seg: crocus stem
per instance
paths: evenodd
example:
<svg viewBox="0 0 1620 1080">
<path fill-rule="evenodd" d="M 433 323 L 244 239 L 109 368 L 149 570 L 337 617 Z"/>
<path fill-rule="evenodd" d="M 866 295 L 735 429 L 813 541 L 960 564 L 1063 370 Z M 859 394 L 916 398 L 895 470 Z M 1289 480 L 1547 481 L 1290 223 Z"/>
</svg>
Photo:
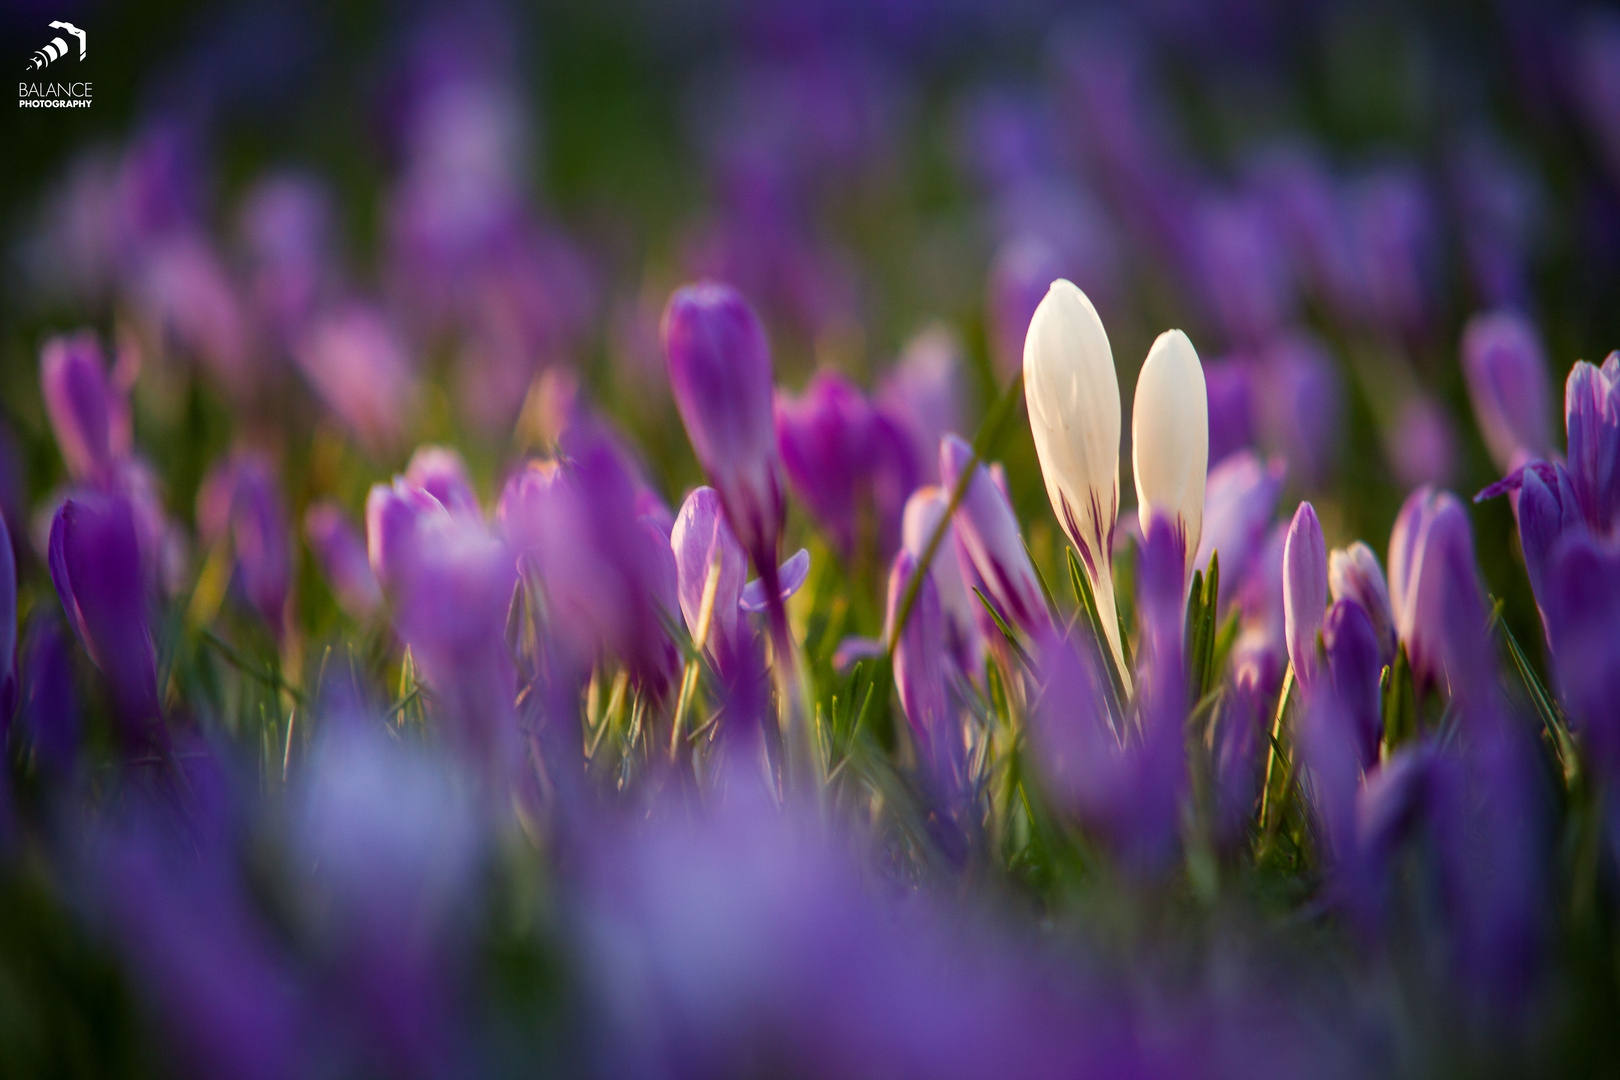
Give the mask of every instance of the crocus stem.
<svg viewBox="0 0 1620 1080">
<path fill-rule="evenodd" d="M 1271 733 L 1260 812 L 1260 821 L 1263 828 L 1268 826 L 1268 813 L 1273 776 L 1282 726 L 1295 677 L 1291 661 L 1285 674 Z"/>
<path fill-rule="evenodd" d="M 721 571 L 721 559 L 718 549 L 709 568 L 700 605 L 698 624 L 694 629 L 693 638 L 694 654 L 686 663 L 673 720 L 670 753 L 672 762 L 678 757 L 686 716 L 696 689 L 700 658 L 710 631 Z"/>
</svg>

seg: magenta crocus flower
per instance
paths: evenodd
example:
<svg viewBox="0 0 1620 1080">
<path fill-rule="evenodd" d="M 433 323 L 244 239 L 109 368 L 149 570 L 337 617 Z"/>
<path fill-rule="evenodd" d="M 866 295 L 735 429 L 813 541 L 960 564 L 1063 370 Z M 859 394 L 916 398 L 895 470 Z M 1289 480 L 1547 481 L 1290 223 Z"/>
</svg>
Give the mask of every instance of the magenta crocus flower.
<svg viewBox="0 0 1620 1080">
<path fill-rule="evenodd" d="M 240 452 L 214 468 L 204 480 L 198 492 L 197 517 L 199 537 L 204 544 L 230 543 L 235 562 L 236 583 L 247 601 L 278 638 L 283 631 L 291 574 L 289 527 L 271 463 L 259 453 Z"/>
<path fill-rule="evenodd" d="M 132 434 L 128 398 L 110 382 L 100 347 L 94 335 L 87 331 L 72 336 L 52 338 L 43 349 L 41 361 L 41 385 L 48 418 L 70 475 L 76 480 L 110 483 L 116 462 L 130 452 Z"/>
<path fill-rule="evenodd" d="M 982 463 L 978 463 L 952 519 L 959 548 L 988 590 L 985 598 L 994 604 L 1008 624 L 1035 637 L 1050 625 L 1050 617 L 1009 500 Z M 941 442 L 940 455 L 941 484 L 947 491 L 954 490 L 972 458 L 972 448 L 954 434 Z"/>
<path fill-rule="evenodd" d="M 454 450 L 445 446 L 419 446 L 411 457 L 404 474 L 405 479 L 433 496 L 448 512 L 481 518 L 482 514 L 462 457 Z"/>
<path fill-rule="evenodd" d="M 1535 329 L 1526 318 L 1513 312 L 1501 311 L 1475 316 L 1464 329 L 1461 345 L 1461 360 L 1475 417 L 1494 462 L 1504 474 L 1528 458 L 1546 458 L 1551 452 L 1547 363 Z"/>
<path fill-rule="evenodd" d="M 304 537 L 341 607 L 350 617 L 363 622 L 375 614 L 382 602 L 381 589 L 369 563 L 365 541 L 341 507 L 334 502 L 325 501 L 312 504 L 304 513 Z"/>
<path fill-rule="evenodd" d="M 127 498 L 85 493 L 68 498 L 57 511 L 51 529 L 49 552 L 50 576 L 77 637 L 108 681 L 119 718 L 120 733 L 130 753 L 162 753 L 169 743 L 161 717 L 155 656 L 148 618 L 147 599 L 134 518 Z"/>
<path fill-rule="evenodd" d="M 331 241 L 333 215 L 330 192 L 315 178 L 291 172 L 273 174 L 258 182 L 243 200 L 239 226 L 249 258 L 248 292 L 256 313 L 281 341 L 290 342 L 338 286 Z"/>
<path fill-rule="evenodd" d="M 1328 563 L 1326 550 L 1316 513 L 1310 503 L 1302 502 L 1296 511 L 1285 542 L 1283 588 L 1285 635 L 1289 657 L 1293 664 L 1296 678 L 1308 694 L 1313 689 L 1318 669 L 1317 637 L 1322 628 L 1328 593 Z"/>
<path fill-rule="evenodd" d="M 826 530 L 847 563 L 855 557 L 859 527 L 860 494 L 873 460 L 873 410 L 859 389 L 843 375 L 825 371 L 817 373 L 799 397 L 778 393 L 775 403 L 777 442 L 783 469 L 793 490 Z"/>
<path fill-rule="evenodd" d="M 663 316 L 661 335 L 673 394 L 694 451 L 716 491 L 733 530 L 763 576 L 772 579 L 776 572 L 776 552 L 785 508 L 780 488 L 772 400 L 773 380 L 770 354 L 762 326 L 741 296 L 730 287 L 712 282 L 680 288 L 671 298 Z"/>
</svg>

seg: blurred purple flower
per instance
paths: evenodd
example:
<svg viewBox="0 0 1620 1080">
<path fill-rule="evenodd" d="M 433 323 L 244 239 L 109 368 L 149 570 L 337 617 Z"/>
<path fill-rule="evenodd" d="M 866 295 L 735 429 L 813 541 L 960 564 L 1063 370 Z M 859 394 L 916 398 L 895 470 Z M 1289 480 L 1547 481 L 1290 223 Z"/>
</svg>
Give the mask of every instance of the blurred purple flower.
<svg viewBox="0 0 1620 1080">
<path fill-rule="evenodd" d="M 21 659 L 22 698 L 19 716 L 21 725 L 31 742 L 36 762 L 45 770 L 58 777 L 64 777 L 72 770 L 80 744 L 83 719 L 75 686 L 71 642 L 54 613 L 30 618 L 30 627 Z"/>
<path fill-rule="evenodd" d="M 331 195 L 319 180 L 298 172 L 273 173 L 255 184 L 245 198 L 240 211 L 239 228 L 248 259 L 248 290 L 256 313 L 284 344 L 293 343 L 304 325 L 329 302 L 339 285 L 333 250 L 334 217 Z"/>
<path fill-rule="evenodd" d="M 1547 362 L 1534 327 L 1527 319 L 1509 310 L 1474 316 L 1464 329 L 1461 346 L 1462 366 L 1475 416 L 1494 462 L 1504 474 L 1519 466 L 1527 458 L 1546 458 L 1552 453 Z"/>
<path fill-rule="evenodd" d="M 1238 847 L 1244 839 L 1260 794 L 1266 741 L 1268 696 L 1260 673 L 1251 667 L 1236 673 L 1216 716 L 1212 740 L 1215 798 L 1215 835 L 1217 844 L 1226 851 Z"/>
<path fill-rule="evenodd" d="M 682 504 L 670 538 L 678 575 L 679 604 L 687 627 L 696 636 L 701 632 L 703 599 L 711 573 L 717 575 L 711 618 L 701 645 L 709 650 L 721 668 L 729 666 L 740 643 L 738 639 L 742 617 L 739 606 L 748 571 L 747 556 L 725 520 L 717 493 L 711 488 L 701 486 L 690 493 Z"/>
<path fill-rule="evenodd" d="M 41 355 L 41 384 L 46 411 L 68 471 L 75 480 L 104 484 L 111 480 L 115 462 L 129 455 L 133 439 L 128 396 L 109 381 L 100 346 L 92 331 L 84 331 L 69 337 L 55 337 L 46 342 Z"/>
<path fill-rule="evenodd" d="M 127 498 L 83 493 L 68 498 L 56 512 L 50 535 L 49 562 L 52 581 L 78 639 L 108 680 L 118 715 L 120 735 L 130 755 L 167 753 L 168 738 L 161 716 L 155 658 L 134 518 Z"/>
<path fill-rule="evenodd" d="M 381 312 L 370 306 L 352 302 L 313 321 L 293 350 L 299 368 L 323 403 L 373 452 L 384 452 L 400 443 L 416 393 L 409 357 L 396 332 Z"/>
<path fill-rule="evenodd" d="M 956 537 L 964 565 L 973 567 L 986 589 L 985 599 L 994 604 L 1008 624 L 1035 638 L 1050 626 L 1050 616 L 1008 498 L 979 463 L 952 518 Z M 953 434 L 942 441 L 940 448 L 941 487 L 953 492 L 973 456 L 971 447 Z"/>
<path fill-rule="evenodd" d="M 395 625 L 421 671 L 448 726 L 452 742 L 488 782 L 498 786 L 515 777 L 522 763 L 514 704 L 517 693 L 516 675 L 505 639 L 507 619 L 517 578 L 512 551 L 478 520 L 444 513 L 423 515 L 391 571 Z"/>
<path fill-rule="evenodd" d="M 1334 601 L 1354 602 L 1369 619 L 1377 644 L 1380 664 L 1389 664 L 1394 660 L 1397 646 L 1397 633 L 1384 573 L 1373 551 L 1364 542 L 1357 540 L 1344 549 L 1335 549 L 1330 553 L 1328 577 L 1330 592 Z"/>
<path fill-rule="evenodd" d="M 1242 356 L 1208 362 L 1204 367 L 1209 423 L 1209 459 L 1211 470 L 1230 455 L 1254 445 L 1257 432 L 1256 371 L 1252 362 Z"/>
<path fill-rule="evenodd" d="M 1482 128 L 1468 132 L 1450 153 L 1449 176 L 1464 252 L 1474 287 L 1485 305 L 1522 307 L 1533 302 L 1530 262 L 1546 216 L 1546 195 L 1532 164 L 1517 155 L 1490 130 Z"/>
<path fill-rule="evenodd" d="M 1463 504 L 1453 494 L 1426 487 L 1414 491 L 1403 504 L 1391 533 L 1389 561 L 1389 592 L 1397 630 L 1406 650 L 1418 688 L 1446 684 L 1454 697 L 1481 689 L 1490 677 L 1485 607 L 1479 585 L 1471 530 Z"/>
<path fill-rule="evenodd" d="M 1328 593 L 1328 575 L 1327 552 L 1315 510 L 1309 502 L 1301 502 L 1294 516 L 1285 541 L 1283 587 L 1285 631 L 1288 652 L 1297 680 L 1308 695 L 1314 691 L 1319 664 L 1317 638 L 1322 628 Z"/>
<path fill-rule="evenodd" d="M 1194 567 L 1207 572 L 1212 554 L 1220 554 L 1220 605 L 1222 612 L 1229 609 L 1248 575 L 1270 528 L 1287 469 L 1282 461 L 1263 462 L 1252 450 L 1241 450 L 1210 470 L 1206 483 L 1205 504 L 1200 544 L 1194 559 Z"/>
<path fill-rule="evenodd" d="M 1191 229 L 1185 241 L 1187 262 L 1198 296 L 1229 344 L 1240 347 L 1257 347 L 1271 338 L 1279 327 L 1292 320 L 1297 299 L 1280 240 L 1268 210 L 1259 200 L 1240 197 L 1206 197 L 1191 216 Z"/>
<path fill-rule="evenodd" d="M 1346 199 L 1317 151 L 1306 145 L 1267 146 L 1257 155 L 1250 171 L 1252 184 L 1276 216 L 1290 258 L 1309 291 L 1343 322 L 1358 323 L 1364 316 L 1365 303 L 1352 242 Z"/>
<path fill-rule="evenodd" d="M 1343 393 L 1335 364 L 1319 341 L 1303 333 L 1284 333 L 1262 351 L 1260 366 L 1256 373 L 1262 426 L 1266 444 L 1287 461 L 1291 475 L 1309 489 L 1321 488 L 1335 467 L 1340 449 Z"/>
<path fill-rule="evenodd" d="M 286 607 L 291 584 L 291 554 L 288 522 L 271 463 L 264 455 L 250 451 L 239 452 L 214 467 L 203 481 L 198 491 L 197 520 L 199 539 L 205 546 L 229 542 L 233 554 L 236 586 L 279 641 L 285 629 Z"/>
<path fill-rule="evenodd" d="M 1440 295 L 1441 257 L 1437 216 L 1425 179 L 1407 164 L 1392 164 L 1378 169 L 1360 179 L 1351 192 L 1350 213 L 1353 224 L 1350 232 L 1360 283 L 1366 291 L 1369 313 L 1377 326 L 1385 332 L 1406 339 L 1422 338 L 1434 327 Z"/>
<path fill-rule="evenodd" d="M 776 572 L 776 553 L 785 510 L 777 474 L 777 446 L 772 411 L 772 376 L 770 355 L 762 327 L 742 297 L 728 286 L 710 283 L 681 288 L 671 297 L 663 319 L 661 335 L 676 403 L 697 457 L 718 494 L 730 525 L 770 588 Z"/>
<path fill-rule="evenodd" d="M 414 451 L 404 473 L 405 479 L 434 497 L 450 513 L 477 519 L 482 519 L 482 512 L 462 458 L 455 450 L 443 446 L 423 445 Z"/>
<path fill-rule="evenodd" d="M 1620 523 L 1620 352 L 1611 353 L 1600 368 L 1580 360 L 1574 365 L 1567 380 L 1565 395 L 1565 421 L 1568 441 L 1567 470 L 1577 502 L 1593 534 L 1602 538 L 1612 537 Z"/>
<path fill-rule="evenodd" d="M 989 269 L 987 288 L 986 321 L 990 347 L 996 370 L 1002 379 L 1007 379 L 1022 366 L 1026 336 L 1035 311 L 1056 280 L 1066 278 L 1068 270 L 1059 252 L 1045 239 L 1037 235 L 1021 234 L 1010 239 L 998 249 Z"/>
<path fill-rule="evenodd" d="M 1581 14 L 1576 32 L 1573 79 L 1576 102 L 1610 171 L 1612 181 L 1620 189 L 1620 17 L 1611 10 L 1594 7 Z"/>
<path fill-rule="evenodd" d="M 369 562 L 365 540 L 351 523 L 345 511 L 335 502 L 324 501 L 311 504 L 304 513 L 304 535 L 309 548 L 340 605 L 351 618 L 364 623 L 380 608 L 382 601 L 381 589 Z"/>
<path fill-rule="evenodd" d="M 1571 713 L 1571 726 L 1578 731 L 1599 768 L 1610 778 L 1620 775 L 1620 556 L 1581 530 L 1573 530 L 1553 542 L 1542 576 L 1542 589 L 1537 595 L 1542 605 L 1561 694 Z"/>
<path fill-rule="evenodd" d="M 871 409 L 860 390 L 840 374 L 824 371 L 817 373 L 798 399 L 778 391 L 774 408 L 777 442 L 783 469 L 793 489 L 831 535 L 834 545 L 848 564 L 855 557 L 859 525 L 857 500 L 865 475 L 873 460 Z"/>
<path fill-rule="evenodd" d="M 1407 397 L 1401 405 L 1393 427 L 1384 432 L 1386 450 L 1396 479 L 1405 487 L 1447 483 L 1455 469 L 1456 439 L 1452 421 L 1442 406 L 1429 396 L 1420 392 Z"/>
<path fill-rule="evenodd" d="M 239 399 L 247 397 L 260 377 L 255 365 L 257 348 L 244 302 L 211 239 L 197 226 L 142 246 L 140 264 L 131 281 L 140 312 L 156 336 L 171 350 L 199 361 L 226 391 Z"/>
<path fill-rule="evenodd" d="M 962 428 L 965 360 L 961 342 L 953 332 L 941 324 L 921 330 L 906 343 L 894 367 L 880 380 L 874 402 L 878 410 L 898 423 L 904 430 L 912 448 L 912 456 L 919 470 L 918 483 L 938 484 L 937 448 L 942 437 Z"/>
</svg>

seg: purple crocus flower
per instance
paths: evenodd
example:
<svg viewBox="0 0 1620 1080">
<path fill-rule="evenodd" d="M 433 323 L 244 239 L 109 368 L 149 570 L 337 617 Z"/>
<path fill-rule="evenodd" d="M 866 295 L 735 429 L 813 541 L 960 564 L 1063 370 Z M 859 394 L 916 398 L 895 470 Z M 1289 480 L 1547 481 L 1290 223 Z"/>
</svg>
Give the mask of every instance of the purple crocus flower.
<svg viewBox="0 0 1620 1080">
<path fill-rule="evenodd" d="M 1454 494 L 1425 487 L 1412 492 L 1403 505 L 1390 535 L 1389 590 L 1397 631 L 1406 648 L 1415 680 L 1421 688 L 1447 682 L 1453 696 L 1473 691 L 1476 680 L 1489 675 L 1483 598 L 1480 592 L 1471 531 L 1464 507 Z"/>
<path fill-rule="evenodd" d="M 337 286 L 331 240 L 333 214 L 330 193 L 315 178 L 295 173 L 277 173 L 260 180 L 246 196 L 240 215 L 240 229 L 249 259 L 249 289 L 253 306 L 266 325 L 284 342 L 291 342 Z"/>
<path fill-rule="evenodd" d="M 1583 361 L 1575 364 L 1565 385 L 1565 421 L 1568 441 L 1567 465 L 1571 486 L 1582 513 L 1595 536 L 1611 538 L 1620 526 L 1620 352 L 1611 353 L 1600 368 Z"/>
<path fill-rule="evenodd" d="M 199 540 L 208 545 L 230 542 L 235 562 L 236 583 L 248 602 L 279 639 L 285 628 L 285 612 L 291 577 L 291 556 L 288 524 L 270 462 L 261 454 L 241 451 L 214 468 L 199 487 L 197 510 Z"/>
<path fill-rule="evenodd" d="M 46 343 L 41 357 L 41 383 L 47 414 L 70 475 L 76 480 L 104 483 L 111 481 L 116 461 L 130 453 L 132 433 L 129 407 L 126 395 L 115 389 L 108 378 L 100 346 L 93 334 L 87 331 L 68 337 L 56 337 Z"/>
<path fill-rule="evenodd" d="M 1439 239 L 1431 195 L 1422 177 L 1408 165 L 1394 164 L 1376 170 L 1358 181 L 1351 197 L 1352 239 L 1361 286 L 1365 289 L 1371 316 L 1385 332 L 1408 338 L 1422 337 L 1432 326 L 1439 287 L 1440 262 Z"/>
<path fill-rule="evenodd" d="M 1383 571 L 1374 553 L 1364 542 L 1357 540 L 1344 549 L 1334 549 L 1330 555 L 1328 577 L 1330 591 L 1333 601 L 1353 601 L 1370 620 L 1378 646 L 1380 665 L 1388 665 L 1396 656 L 1397 634 L 1387 586 Z"/>
<path fill-rule="evenodd" d="M 947 798 L 959 787 L 963 750 L 960 731 L 953 731 L 946 672 L 945 625 L 939 593 L 930 573 L 923 569 L 923 577 L 903 632 L 895 643 L 894 676 L 901 703 L 921 759 L 934 783 L 940 784 Z M 902 599 L 918 569 L 917 560 L 904 549 L 895 558 L 888 580 L 886 635 L 891 637 Z"/>
<path fill-rule="evenodd" d="M 130 754 L 167 752 L 168 738 L 161 716 L 154 649 L 148 620 L 147 599 L 133 514 L 127 498 L 84 493 L 66 499 L 53 518 L 49 546 L 50 576 L 77 637 L 108 681 L 118 714 L 120 734 Z"/>
<path fill-rule="evenodd" d="M 979 462 L 955 512 L 953 523 L 964 564 L 972 567 L 988 589 L 985 598 L 994 604 L 1008 624 L 1036 637 L 1050 624 L 1050 617 L 1009 500 L 991 478 L 988 470 Z M 953 492 L 972 458 L 972 447 L 954 434 L 941 441 L 940 464 L 942 487 Z"/>
<path fill-rule="evenodd" d="M 377 483 L 369 490 L 365 511 L 367 556 L 374 577 L 384 592 L 394 588 L 396 575 L 421 521 L 449 515 L 447 509 L 425 490 L 411 483 L 402 476 L 396 476 L 392 484 Z"/>
<path fill-rule="evenodd" d="M 482 519 L 482 513 L 463 460 L 455 450 L 445 446 L 419 446 L 413 453 L 404 474 L 405 479 L 433 496 L 448 512 Z"/>
<path fill-rule="evenodd" d="M 366 304 L 350 303 L 319 318 L 307 328 L 292 352 L 300 370 L 321 400 L 373 453 L 385 450 L 399 443 L 416 392 L 408 354 L 396 331 L 380 311 Z"/>
<path fill-rule="evenodd" d="M 369 563 L 365 541 L 341 507 L 333 501 L 313 503 L 304 513 L 304 535 L 309 548 L 340 605 L 350 617 L 363 622 L 375 614 L 382 602 L 381 589 Z"/>
<path fill-rule="evenodd" d="M 1204 305 L 1229 342 L 1242 347 L 1256 347 L 1270 338 L 1292 315 L 1298 300 L 1276 227 L 1267 207 L 1255 199 L 1216 197 L 1205 199 L 1192 215 L 1187 242 L 1187 258 Z"/>
<path fill-rule="evenodd" d="M 823 371 L 815 375 L 799 398 L 777 393 L 774 412 L 778 447 L 784 472 L 794 491 L 826 529 L 847 563 L 854 558 L 857 544 L 859 491 L 873 460 L 873 414 L 861 390 L 840 374 Z"/>
<path fill-rule="evenodd" d="M 1354 744 L 1363 773 L 1369 770 L 1378 762 L 1378 747 L 1382 734 L 1382 704 L 1379 691 L 1382 666 L 1377 638 L 1370 619 L 1360 605 L 1350 600 L 1338 600 L 1331 606 L 1321 627 L 1332 687 L 1354 732 Z"/>
<path fill-rule="evenodd" d="M 1204 365 L 1209 422 L 1209 461 L 1212 470 L 1230 455 L 1254 445 L 1256 437 L 1256 372 L 1253 363 L 1244 357 L 1212 361 Z"/>
<path fill-rule="evenodd" d="M 1193 567 L 1208 572 L 1211 555 L 1220 554 L 1221 589 L 1220 602 L 1223 611 L 1229 608 L 1250 571 L 1269 530 L 1285 477 L 1286 464 L 1278 460 L 1263 462 L 1255 452 L 1245 449 L 1234 454 L 1210 470 L 1206 483 L 1203 528 Z"/>
<path fill-rule="evenodd" d="M 190 226 L 141 247 L 139 268 L 130 282 L 145 320 L 177 352 L 200 361 L 214 378 L 239 401 L 250 392 L 259 373 L 254 369 L 255 346 L 244 305 L 216 247 L 200 226 Z"/>
<path fill-rule="evenodd" d="M 979 675 L 983 662 L 984 638 L 978 626 L 982 607 L 969 591 L 958 556 L 954 523 L 946 520 L 945 530 L 929 568 L 929 574 L 938 592 L 945 625 L 945 643 L 959 670 L 970 677 Z M 903 547 L 916 560 L 920 560 L 931 535 L 945 517 L 949 494 L 936 485 L 917 489 L 906 503 L 903 524 Z"/>
<path fill-rule="evenodd" d="M 396 629 L 410 649 L 450 726 L 451 738 L 472 766 L 493 784 L 513 777 L 521 761 L 514 703 L 517 693 L 516 676 L 504 634 L 517 576 L 512 552 L 477 519 L 443 513 L 423 516 L 391 571 Z"/>
<path fill-rule="evenodd" d="M 1223 849 L 1233 849 L 1242 842 L 1260 794 L 1266 735 L 1268 697 L 1261 673 L 1251 665 L 1236 673 L 1216 717 L 1212 743 L 1215 797 L 1215 839 Z"/>
<path fill-rule="evenodd" d="M 1302 502 L 1297 509 L 1287 535 L 1284 554 L 1283 599 L 1287 649 L 1297 679 L 1308 695 L 1314 688 L 1318 669 L 1317 637 L 1322 628 L 1328 593 L 1328 560 L 1319 522 L 1313 506 L 1308 502 Z"/>
<path fill-rule="evenodd" d="M 1548 556 L 1538 597 L 1542 604 L 1560 689 L 1573 723 L 1601 769 L 1610 777 L 1620 776 L 1620 631 L 1620 557 L 1580 529 L 1556 539 Z"/>
<path fill-rule="evenodd" d="M 36 760 L 44 769 L 58 776 L 65 776 L 72 769 L 80 743 L 82 719 L 74 679 L 71 639 L 63 630 L 58 619 L 53 615 L 33 618 L 21 660 L 22 692 L 20 723 L 31 740 Z"/>
<path fill-rule="evenodd" d="M 1535 330 L 1528 320 L 1514 312 L 1501 311 L 1475 316 L 1465 327 L 1461 344 L 1462 364 L 1474 413 L 1494 462 L 1504 474 L 1517 467 L 1527 458 L 1545 458 L 1551 455 L 1547 362 Z"/>
<path fill-rule="evenodd" d="M 687 626 L 695 636 L 700 632 L 704 596 L 711 573 L 717 576 L 710 620 L 703 642 L 721 668 L 728 667 L 740 643 L 738 637 L 743 617 L 739 609 L 748 569 L 747 556 L 726 521 L 717 493 L 711 488 L 701 486 L 688 495 L 675 522 L 670 539 L 677 571 L 679 605 Z"/>
<path fill-rule="evenodd" d="M 677 289 L 664 312 L 661 333 L 673 394 L 693 448 L 720 498 L 730 525 L 772 591 L 775 585 L 776 553 L 785 508 L 777 474 L 777 446 L 773 419 L 771 358 L 762 326 L 741 296 L 727 285 L 707 283 Z"/>
</svg>

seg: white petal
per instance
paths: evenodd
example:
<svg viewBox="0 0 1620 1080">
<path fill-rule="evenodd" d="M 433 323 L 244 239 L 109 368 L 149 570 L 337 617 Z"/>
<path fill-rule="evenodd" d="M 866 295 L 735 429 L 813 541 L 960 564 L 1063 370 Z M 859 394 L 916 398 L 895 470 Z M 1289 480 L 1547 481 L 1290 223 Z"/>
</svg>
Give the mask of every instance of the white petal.
<svg viewBox="0 0 1620 1080">
<path fill-rule="evenodd" d="M 1208 420 L 1205 382 L 1199 358 L 1187 336 L 1178 329 L 1163 332 L 1152 346 L 1138 379 L 1133 408 L 1133 461 L 1139 511 L 1144 529 L 1158 515 L 1179 516 L 1185 529 L 1189 572 L 1200 541 L 1208 457 Z"/>
</svg>

